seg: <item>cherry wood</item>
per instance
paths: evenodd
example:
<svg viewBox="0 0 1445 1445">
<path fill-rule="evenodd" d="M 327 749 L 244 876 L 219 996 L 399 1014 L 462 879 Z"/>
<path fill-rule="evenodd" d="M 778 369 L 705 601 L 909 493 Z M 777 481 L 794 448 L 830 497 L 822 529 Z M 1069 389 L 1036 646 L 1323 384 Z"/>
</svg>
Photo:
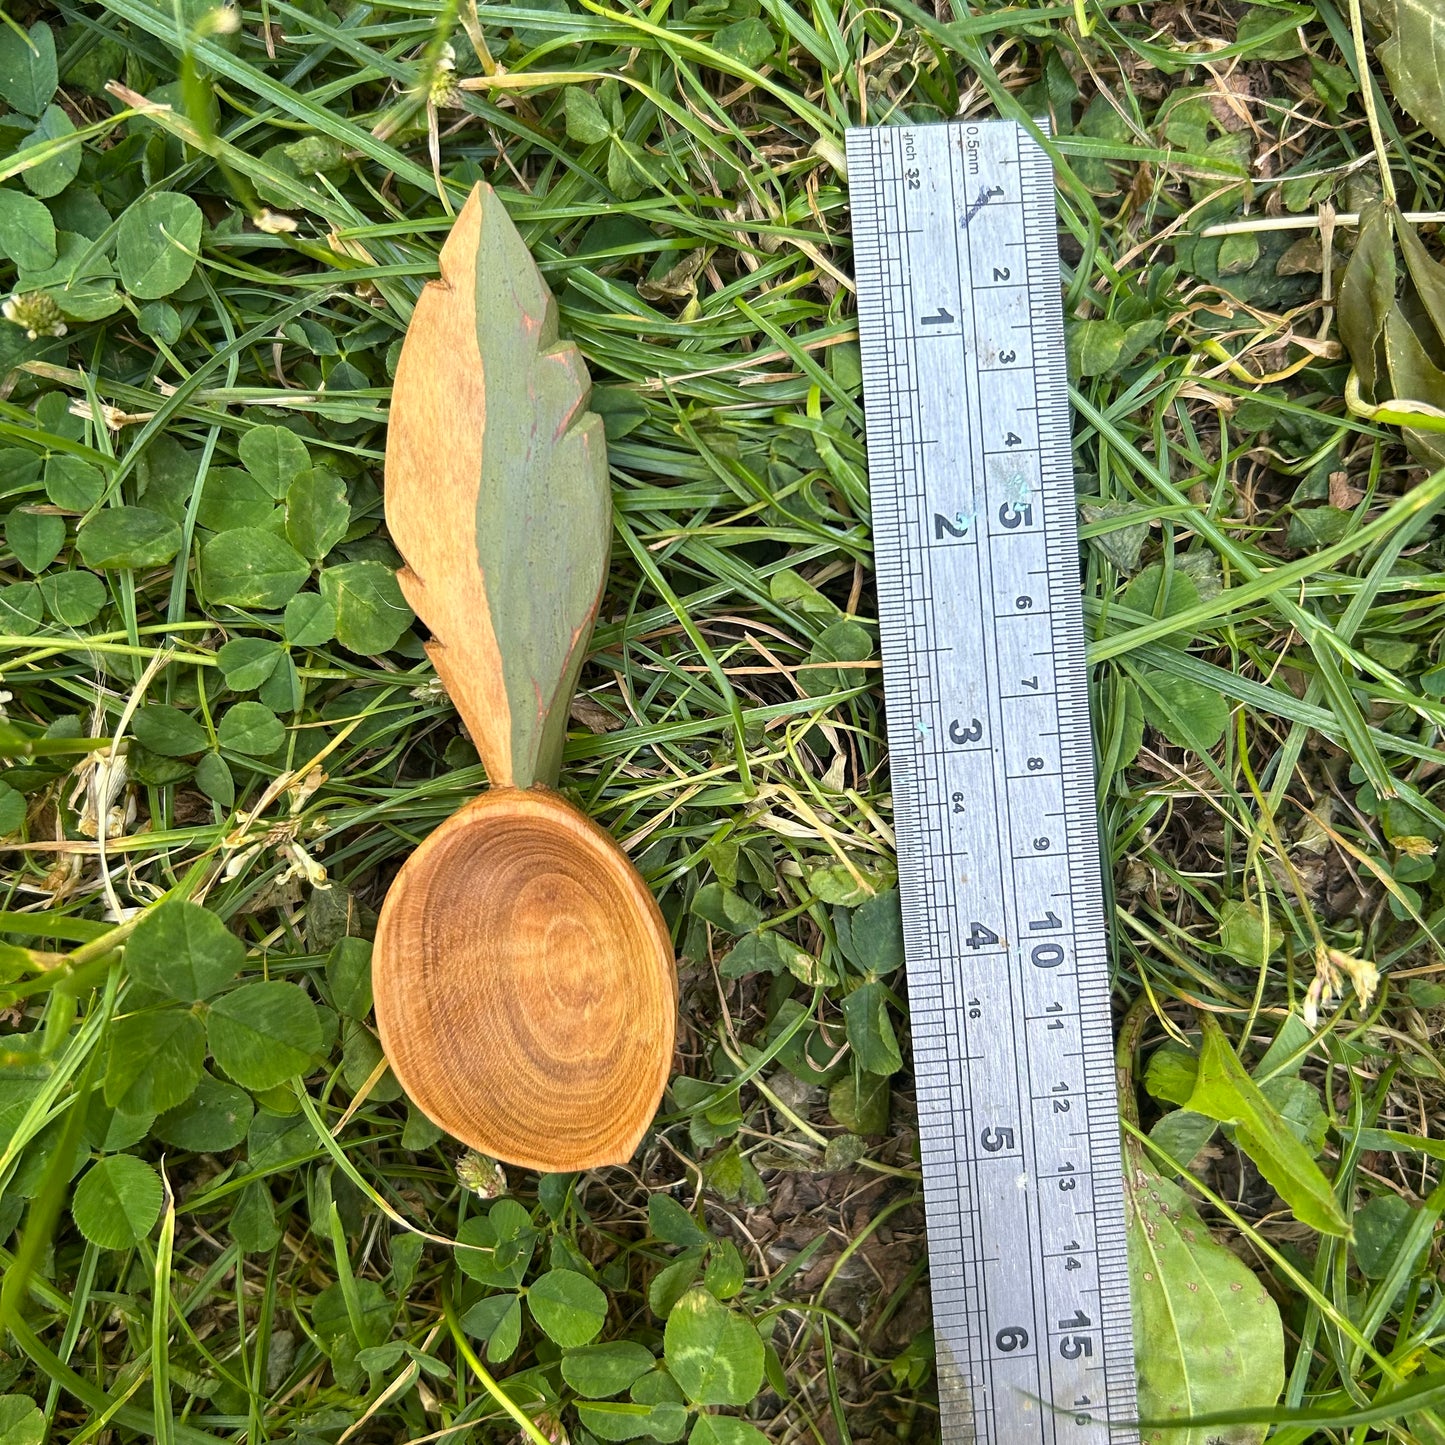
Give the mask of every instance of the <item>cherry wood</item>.
<svg viewBox="0 0 1445 1445">
<path fill-rule="evenodd" d="M 395 376 L 386 452 L 385 505 L 389 530 L 407 564 L 398 577 L 409 604 L 432 632 L 428 653 L 471 734 L 494 786 L 556 784 L 569 707 L 605 582 L 611 543 L 611 496 L 602 419 L 585 409 L 591 381 L 576 345 L 559 337 L 556 304 L 502 204 L 490 188 L 479 184 L 470 196 L 440 254 L 441 278 L 425 286 L 407 331 Z"/>
<path fill-rule="evenodd" d="M 560 1173 L 629 1159 L 647 1128 L 667 1080 L 674 1040 L 676 981 L 670 936 L 653 897 L 611 837 L 553 792 L 503 789 L 485 793 L 440 826 L 409 859 L 384 901 L 377 937 L 376 1008 L 386 1055 L 407 1094 L 444 1130 L 484 1153 L 530 1169 Z"/>
<path fill-rule="evenodd" d="M 670 935 L 646 885 L 613 839 L 555 793 L 568 712 L 605 580 L 611 537 L 610 492 L 601 419 L 585 409 L 590 382 L 577 347 L 558 337 L 555 303 L 506 211 L 489 187 L 478 186 L 441 252 L 441 279 L 423 289 L 398 362 L 387 442 L 385 515 L 406 565 L 398 575 L 407 599 L 432 632 L 428 653 L 480 752 L 493 788 L 443 823 L 408 859 L 384 901 L 372 960 L 376 1016 L 386 1057 L 411 1100 L 448 1133 L 495 1159 L 546 1172 L 572 1171 L 628 1160 L 657 1110 L 673 1053 L 677 986 Z"/>
</svg>

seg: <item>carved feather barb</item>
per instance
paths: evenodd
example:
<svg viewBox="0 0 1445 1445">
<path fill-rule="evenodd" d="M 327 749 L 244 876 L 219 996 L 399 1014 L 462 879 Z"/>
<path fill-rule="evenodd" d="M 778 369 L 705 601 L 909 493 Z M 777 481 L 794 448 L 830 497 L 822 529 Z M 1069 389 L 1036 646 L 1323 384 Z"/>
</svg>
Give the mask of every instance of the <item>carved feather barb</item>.
<svg viewBox="0 0 1445 1445">
<path fill-rule="evenodd" d="M 496 786 L 555 784 L 570 704 L 605 581 L 611 534 L 610 493 L 602 421 L 585 409 L 591 383 L 576 345 L 559 339 L 555 300 L 493 189 L 479 184 L 469 198 L 440 254 L 441 279 L 425 286 L 405 338 L 396 374 L 386 452 L 386 513 L 389 530 L 407 564 L 398 575 L 406 599 L 432 632 L 428 651 Z"/>
</svg>

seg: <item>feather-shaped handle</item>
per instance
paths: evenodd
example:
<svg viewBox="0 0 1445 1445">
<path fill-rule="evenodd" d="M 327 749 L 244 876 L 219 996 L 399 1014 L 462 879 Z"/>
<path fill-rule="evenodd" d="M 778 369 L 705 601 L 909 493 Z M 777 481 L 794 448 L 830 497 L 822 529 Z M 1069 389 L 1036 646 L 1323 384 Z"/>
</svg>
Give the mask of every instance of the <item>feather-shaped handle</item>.
<svg viewBox="0 0 1445 1445">
<path fill-rule="evenodd" d="M 556 783 L 570 702 L 601 596 L 610 548 L 610 492 L 601 419 L 586 410 L 590 381 L 576 345 L 558 339 L 556 305 L 523 241 L 491 187 L 476 186 L 440 254 L 441 279 L 425 286 L 405 338 L 395 378 L 386 457 L 386 514 L 389 529 L 407 564 L 398 575 L 408 602 L 433 633 L 428 651 L 496 786 Z"/>
</svg>

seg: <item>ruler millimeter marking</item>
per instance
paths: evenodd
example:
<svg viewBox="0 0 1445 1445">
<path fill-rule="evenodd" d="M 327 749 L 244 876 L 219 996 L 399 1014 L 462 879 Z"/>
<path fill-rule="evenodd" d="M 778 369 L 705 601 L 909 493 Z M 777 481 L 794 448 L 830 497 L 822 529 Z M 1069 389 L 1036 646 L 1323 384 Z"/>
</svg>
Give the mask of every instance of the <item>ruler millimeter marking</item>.
<svg viewBox="0 0 1445 1445">
<path fill-rule="evenodd" d="M 1052 167 L 1038 143 L 1011 121 L 850 130 L 847 143 L 882 644 L 944 1441 L 1094 1445 L 1135 1438 L 1136 1404 L 1104 909 L 1099 859 Z"/>
</svg>

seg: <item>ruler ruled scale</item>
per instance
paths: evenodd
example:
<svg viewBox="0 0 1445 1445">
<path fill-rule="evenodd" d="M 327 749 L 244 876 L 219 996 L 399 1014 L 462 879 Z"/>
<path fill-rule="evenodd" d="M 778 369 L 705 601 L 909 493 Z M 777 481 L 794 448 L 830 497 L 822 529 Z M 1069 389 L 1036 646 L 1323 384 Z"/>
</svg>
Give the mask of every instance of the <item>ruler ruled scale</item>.
<svg viewBox="0 0 1445 1445">
<path fill-rule="evenodd" d="M 1052 167 L 1033 137 L 1011 121 L 850 130 L 847 143 L 884 671 L 944 1441 L 1093 1445 L 1137 1439 L 1136 1406 L 1105 923 L 1098 845 Z"/>
</svg>

